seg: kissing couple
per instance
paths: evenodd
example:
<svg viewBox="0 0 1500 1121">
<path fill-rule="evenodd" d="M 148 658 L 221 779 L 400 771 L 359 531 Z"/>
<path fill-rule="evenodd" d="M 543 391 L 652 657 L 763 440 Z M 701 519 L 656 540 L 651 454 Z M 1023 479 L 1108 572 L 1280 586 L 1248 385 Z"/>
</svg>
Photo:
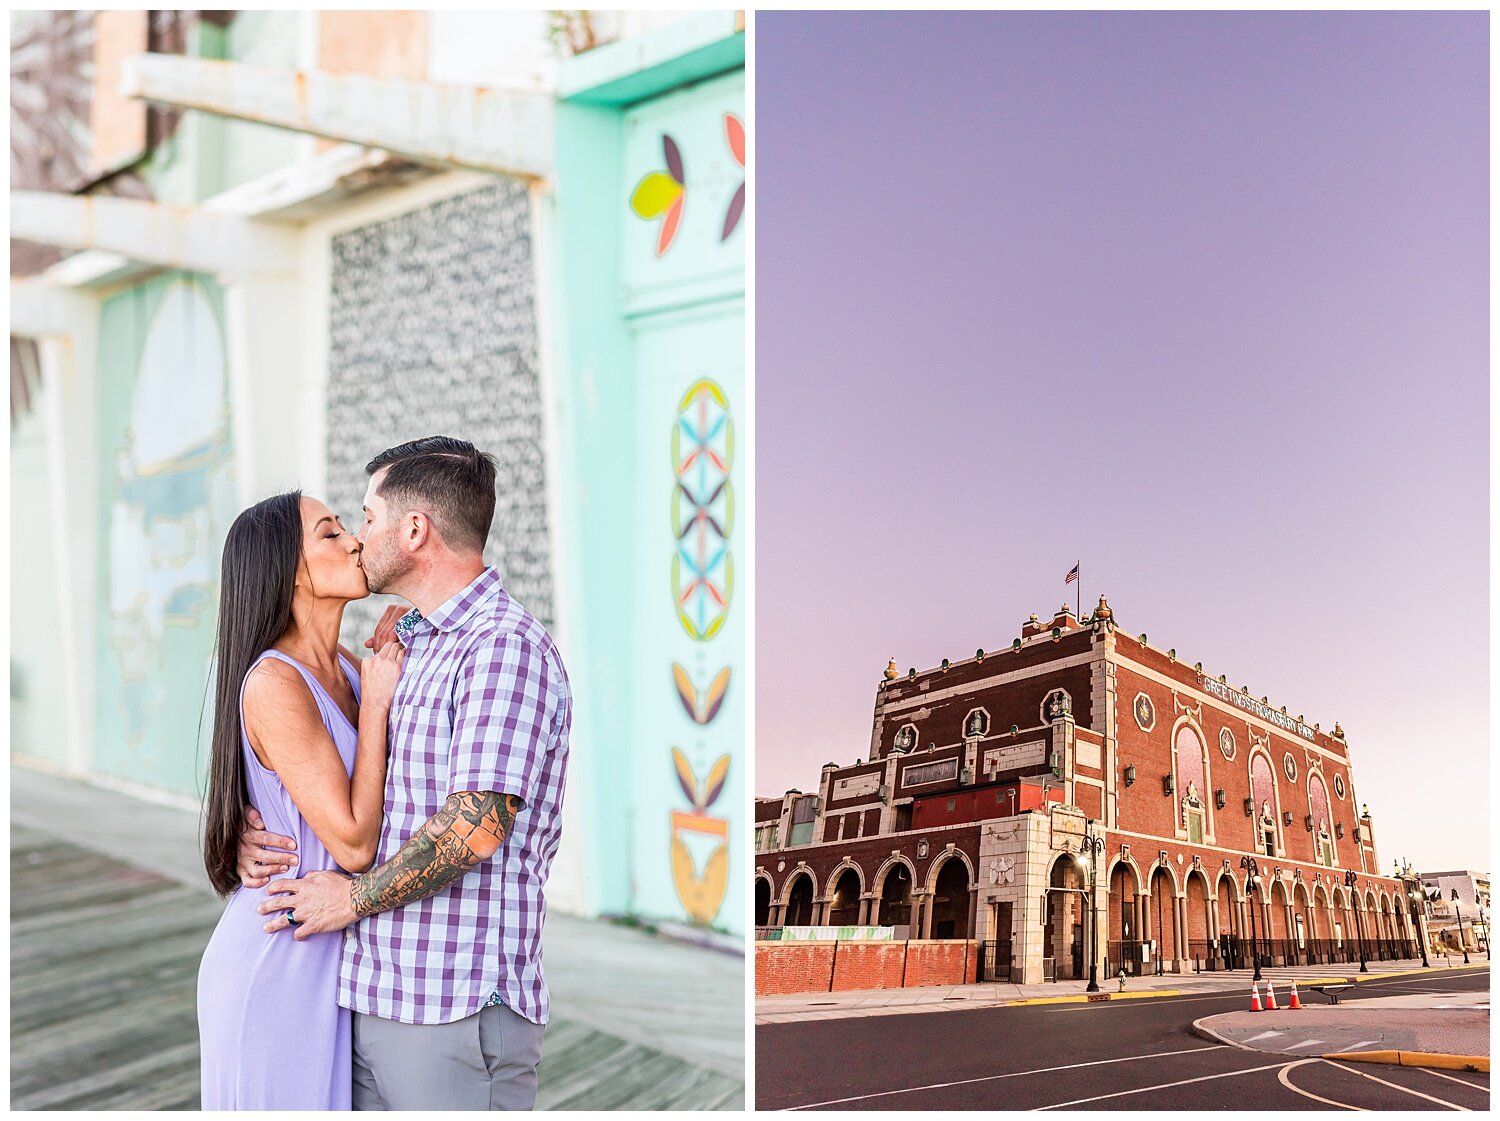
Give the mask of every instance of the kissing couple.
<svg viewBox="0 0 1500 1121">
<path fill-rule="evenodd" d="M 545 628 L 506 592 L 482 556 L 495 508 L 495 461 L 464 440 L 436 435 L 391 448 L 370 460 L 361 528 L 352 534 L 322 501 L 294 492 L 273 496 L 240 513 L 228 532 L 222 562 L 211 764 L 203 845 L 211 885 L 230 901 L 201 960 L 198 984 L 203 1109 L 530 1109 L 549 1004 L 540 961 L 545 881 L 559 842 L 572 701 L 563 662 Z M 400 596 L 412 609 L 387 608 L 361 660 L 338 643 L 345 607 L 375 592 Z"/>
</svg>

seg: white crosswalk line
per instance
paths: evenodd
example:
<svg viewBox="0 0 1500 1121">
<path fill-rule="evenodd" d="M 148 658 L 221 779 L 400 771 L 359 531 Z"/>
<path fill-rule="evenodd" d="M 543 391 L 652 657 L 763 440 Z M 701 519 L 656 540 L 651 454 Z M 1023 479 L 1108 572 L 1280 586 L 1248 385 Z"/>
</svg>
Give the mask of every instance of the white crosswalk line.
<svg viewBox="0 0 1500 1121">
<path fill-rule="evenodd" d="M 1317 1039 L 1305 1040 L 1287 1047 L 1283 1049 L 1289 1052 L 1301 1048 L 1322 1045 L 1325 1041 Z"/>
<path fill-rule="evenodd" d="M 1247 1043 L 1263 1039 L 1271 1038 L 1284 1035 L 1284 1032 L 1272 1030 L 1264 1032 L 1248 1038 L 1243 1041 Z"/>
</svg>

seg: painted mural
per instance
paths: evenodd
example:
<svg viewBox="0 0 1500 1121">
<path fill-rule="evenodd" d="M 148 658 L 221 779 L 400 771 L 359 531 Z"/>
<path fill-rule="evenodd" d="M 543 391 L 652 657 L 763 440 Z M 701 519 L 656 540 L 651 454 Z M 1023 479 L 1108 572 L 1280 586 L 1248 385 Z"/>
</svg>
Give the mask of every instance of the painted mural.
<svg viewBox="0 0 1500 1121">
<path fill-rule="evenodd" d="M 734 491 L 731 474 L 734 455 L 734 426 L 725 392 L 715 381 L 706 378 L 695 380 L 679 400 L 671 441 L 675 483 L 670 506 L 676 549 L 672 564 L 672 594 L 680 627 L 695 642 L 708 643 L 718 635 L 728 616 L 733 590 L 733 558 L 729 543 L 734 523 Z M 701 783 L 681 750 L 673 746 L 671 753 L 680 783 L 694 809 L 689 813 L 671 812 L 671 866 L 676 893 L 691 921 L 710 924 L 722 904 L 728 880 L 728 821 L 707 812 L 722 790 L 732 757 L 720 754 Z M 731 681 L 730 666 L 711 667 L 712 677 L 701 690 L 683 665 L 672 663 L 673 679 L 685 710 L 697 725 L 708 726 L 717 718 Z"/>
<path fill-rule="evenodd" d="M 673 593 L 679 622 L 688 636 L 698 641 L 712 640 L 726 620 L 733 591 L 733 557 L 728 545 L 735 515 L 734 492 L 730 474 L 734 453 L 734 426 L 722 388 L 706 377 L 690 386 L 680 401 L 671 443 L 676 481 L 672 497 L 672 522 L 677 544 L 672 570 Z"/>
<path fill-rule="evenodd" d="M 717 758 L 706 776 L 700 779 L 681 751 L 673 747 L 672 756 L 679 783 L 693 808 L 691 812 L 672 811 L 671 858 L 673 877 L 679 898 L 691 921 L 704 926 L 711 923 L 722 905 L 728 879 L 728 844 L 729 826 L 726 819 L 709 814 L 709 810 L 722 792 L 731 761 L 727 753 Z M 704 855 L 702 861 L 695 857 L 694 848 Z"/>
<path fill-rule="evenodd" d="M 178 276 L 145 283 L 105 302 L 101 315 L 101 492 L 105 512 L 100 587 L 104 601 L 99 683 L 98 766 L 105 774 L 195 795 L 206 754 L 200 734 L 209 728 L 207 673 L 212 656 L 222 541 L 236 510 L 225 350 L 218 289 L 210 280 Z"/>
<path fill-rule="evenodd" d="M 635 641 L 653 654 L 652 665 L 637 676 L 632 698 L 633 726 L 656 754 L 653 764 L 632 776 L 637 807 L 626 874 L 633 906 L 650 915 L 680 914 L 696 925 L 737 932 L 744 930 L 744 906 L 735 887 L 743 871 L 730 857 L 742 813 L 745 619 L 736 609 L 736 406 L 743 392 L 745 152 L 743 72 L 734 72 L 633 106 L 623 115 L 624 171 L 620 196 L 622 305 L 632 343 L 639 439 L 646 450 L 639 461 L 634 502 L 638 524 L 661 527 L 637 546 Z"/>
<path fill-rule="evenodd" d="M 725 113 L 724 118 L 726 140 L 733 158 L 741 169 L 745 168 L 746 152 L 746 139 L 744 122 L 737 114 Z M 746 199 L 746 183 L 742 180 L 730 201 L 723 225 L 721 240 L 727 240 L 738 226 L 744 210 Z"/>
<path fill-rule="evenodd" d="M 442 433 L 467 439 L 497 459 L 496 510 L 485 557 L 500 570 L 505 588 L 550 629 L 555 622 L 553 561 L 549 529 L 529 194 L 524 184 L 504 180 L 335 237 L 332 242 L 327 406 L 327 501 L 350 525 L 357 524 L 367 481 L 364 465 L 383 449 L 416 438 Z M 357 650 L 390 600 L 373 596 L 346 611 L 345 638 Z"/>
<path fill-rule="evenodd" d="M 656 256 L 662 256 L 671 248 L 679 229 L 686 199 L 686 177 L 680 149 L 672 136 L 663 134 L 662 139 L 664 170 L 652 171 L 642 178 L 632 193 L 630 204 L 637 216 L 645 220 L 661 219 L 656 246 Z"/>
<path fill-rule="evenodd" d="M 676 240 L 687 199 L 687 174 L 680 146 L 672 136 L 665 133 L 661 136 L 663 168 L 651 171 L 642 177 L 631 194 L 630 207 L 637 217 L 647 221 L 660 219 L 655 253 L 659 257 L 665 255 Z M 746 157 L 746 136 L 744 122 L 738 114 L 726 112 L 723 116 L 724 138 L 733 162 L 743 171 Z M 739 183 L 729 200 L 721 227 L 720 240 L 726 242 L 739 226 L 746 204 L 746 183 L 742 174 Z"/>
</svg>

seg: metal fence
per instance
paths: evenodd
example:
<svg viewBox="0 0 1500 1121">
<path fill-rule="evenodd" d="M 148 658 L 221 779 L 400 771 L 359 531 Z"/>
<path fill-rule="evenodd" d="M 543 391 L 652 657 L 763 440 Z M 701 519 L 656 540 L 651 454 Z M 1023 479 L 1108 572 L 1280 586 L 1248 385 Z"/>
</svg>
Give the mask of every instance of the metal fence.
<svg viewBox="0 0 1500 1121">
<path fill-rule="evenodd" d="M 1011 982 L 1013 965 L 1012 946 L 1011 941 L 986 941 L 981 944 L 981 959 L 979 965 L 979 981 Z"/>
</svg>

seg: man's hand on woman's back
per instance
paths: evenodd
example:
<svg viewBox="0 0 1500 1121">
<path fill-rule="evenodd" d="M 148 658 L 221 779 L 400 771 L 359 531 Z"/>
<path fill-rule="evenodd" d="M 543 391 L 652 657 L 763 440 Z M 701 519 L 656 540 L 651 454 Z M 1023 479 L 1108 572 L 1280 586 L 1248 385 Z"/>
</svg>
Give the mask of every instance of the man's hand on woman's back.
<svg viewBox="0 0 1500 1121">
<path fill-rule="evenodd" d="M 254 807 L 246 806 L 246 828 L 242 831 L 238 854 L 237 870 L 244 887 L 252 889 L 264 887 L 273 876 L 288 872 L 297 862 L 295 839 L 266 831 L 262 817 Z"/>
</svg>

